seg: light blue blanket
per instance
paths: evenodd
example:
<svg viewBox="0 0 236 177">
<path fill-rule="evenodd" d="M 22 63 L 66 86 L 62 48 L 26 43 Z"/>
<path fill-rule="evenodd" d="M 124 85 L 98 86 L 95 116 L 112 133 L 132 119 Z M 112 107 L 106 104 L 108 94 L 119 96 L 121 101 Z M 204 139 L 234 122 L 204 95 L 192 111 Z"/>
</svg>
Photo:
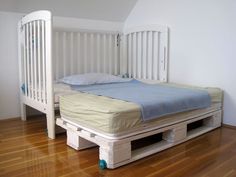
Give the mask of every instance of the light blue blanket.
<svg viewBox="0 0 236 177">
<path fill-rule="evenodd" d="M 133 102 L 140 105 L 142 114 L 143 121 L 151 120 L 152 119 L 167 115 L 190 110 L 209 107 L 211 103 L 210 97 L 207 91 L 182 88 L 173 87 L 159 84 L 145 84 L 136 80 L 131 80 L 133 81 L 122 83 L 107 84 L 84 86 L 72 86 L 71 85 L 72 89 L 92 94 L 109 97 L 116 99 Z"/>
</svg>

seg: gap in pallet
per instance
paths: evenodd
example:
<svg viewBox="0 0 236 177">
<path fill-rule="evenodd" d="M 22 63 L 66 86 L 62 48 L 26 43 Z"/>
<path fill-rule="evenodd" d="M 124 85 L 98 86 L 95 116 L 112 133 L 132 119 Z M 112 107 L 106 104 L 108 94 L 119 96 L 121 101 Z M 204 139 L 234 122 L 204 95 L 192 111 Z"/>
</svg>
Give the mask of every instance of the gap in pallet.
<svg viewBox="0 0 236 177">
<path fill-rule="evenodd" d="M 143 148 L 143 147 L 151 145 L 162 141 L 163 140 L 162 135 L 163 137 L 163 133 L 158 133 L 160 134 L 157 134 L 146 137 L 136 140 L 132 141 L 131 144 L 131 149 L 132 151 L 138 149 Z"/>
<path fill-rule="evenodd" d="M 188 132 L 192 130 L 196 129 L 203 126 L 204 124 L 204 123 L 203 119 L 196 121 L 191 123 L 187 125 L 187 132 Z"/>
</svg>

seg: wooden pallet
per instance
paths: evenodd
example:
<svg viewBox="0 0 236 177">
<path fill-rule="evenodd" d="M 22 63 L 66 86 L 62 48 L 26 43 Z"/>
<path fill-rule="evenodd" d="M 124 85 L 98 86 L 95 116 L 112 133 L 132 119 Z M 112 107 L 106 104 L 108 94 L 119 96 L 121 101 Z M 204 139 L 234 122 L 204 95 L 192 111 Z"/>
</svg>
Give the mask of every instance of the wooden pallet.
<svg viewBox="0 0 236 177">
<path fill-rule="evenodd" d="M 57 119 L 56 123 L 60 126 L 67 130 L 67 145 L 77 150 L 89 148 L 98 145 L 99 147 L 99 158 L 105 162 L 106 167 L 112 169 L 129 163 L 150 155 L 161 151 L 186 141 L 195 137 L 203 134 L 216 128 L 221 126 L 222 110 L 218 110 L 198 117 L 194 118 L 171 125 L 163 127 L 158 126 L 157 128 L 151 131 L 147 129 L 147 131 L 143 133 L 138 132 L 134 135 L 125 138 L 119 139 L 111 139 L 103 137 L 99 134 L 94 133 L 94 131 L 88 131 L 88 129 L 85 130 L 78 125 L 78 126 L 73 125 L 66 121 L 60 118 Z M 159 135 L 157 134 L 161 135 L 161 140 L 149 145 L 133 150 L 132 143 L 143 138 L 155 135 Z M 197 127 L 193 128 L 195 123 Z"/>
</svg>

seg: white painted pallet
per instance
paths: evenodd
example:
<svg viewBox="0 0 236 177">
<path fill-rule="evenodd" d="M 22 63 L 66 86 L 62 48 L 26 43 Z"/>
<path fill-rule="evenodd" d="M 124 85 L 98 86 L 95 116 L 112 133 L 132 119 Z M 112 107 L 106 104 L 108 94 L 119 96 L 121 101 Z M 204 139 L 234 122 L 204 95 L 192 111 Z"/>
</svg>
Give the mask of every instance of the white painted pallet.
<svg viewBox="0 0 236 177">
<path fill-rule="evenodd" d="M 151 131 L 147 129 L 147 131 L 142 133 L 138 132 L 134 135 L 119 139 L 114 140 L 114 139 L 105 138 L 97 134 L 92 131 L 85 130 L 78 125 L 78 126 L 73 125 L 63 119 L 59 118 L 57 119 L 56 124 L 60 126 L 67 130 L 67 145 L 77 150 L 89 148 L 98 145 L 99 147 L 99 156 L 100 160 L 105 160 L 107 168 L 113 169 L 137 160 L 150 155 L 161 151 L 186 141 L 221 126 L 222 113 L 221 109 L 195 118 L 190 119 L 171 125 L 163 127 L 158 126 L 157 128 Z M 154 135 L 162 133 L 162 140 L 155 143 L 135 150 L 131 150 L 131 142 L 150 136 Z M 195 122 L 200 120 L 204 121 L 201 127 L 188 131 L 187 129 L 188 125 Z"/>
</svg>

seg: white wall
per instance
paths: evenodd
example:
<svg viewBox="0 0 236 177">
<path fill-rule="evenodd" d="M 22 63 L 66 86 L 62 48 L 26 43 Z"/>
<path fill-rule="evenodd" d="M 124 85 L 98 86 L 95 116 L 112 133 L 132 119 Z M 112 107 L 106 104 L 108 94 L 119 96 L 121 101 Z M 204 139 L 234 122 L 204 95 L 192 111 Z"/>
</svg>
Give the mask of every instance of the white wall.
<svg viewBox="0 0 236 177">
<path fill-rule="evenodd" d="M 19 13 L 3 12 L 0 11 L 0 119 L 4 119 L 16 117 L 20 116 L 19 100 L 19 96 L 18 75 L 18 70 L 17 47 L 17 24 L 20 19 L 23 15 Z M 55 17 L 54 20 L 55 26 L 60 27 L 64 25 L 71 26 L 77 24 L 76 28 L 90 29 L 94 29 L 98 28 L 99 30 L 120 31 L 123 27 L 123 23 L 115 22 L 104 21 L 92 20 L 80 19 L 60 17 Z"/>
<path fill-rule="evenodd" d="M 236 0 L 180 0 L 176 1 L 170 0 L 139 0 L 127 19 L 125 23 L 125 29 L 134 26 L 149 24 L 163 24 L 169 26 L 170 30 L 170 55 L 169 59 L 170 65 L 170 81 L 174 82 L 197 85 L 219 87 L 224 90 L 224 123 L 236 126 L 236 19 Z"/>
<path fill-rule="evenodd" d="M 115 22 L 100 20 L 82 19 L 75 18 L 61 17 L 54 16 L 53 21 L 54 27 L 57 28 L 63 28 L 76 30 L 77 29 L 82 29 L 87 30 L 85 29 L 104 31 L 114 31 L 114 32 L 123 30 L 123 25 L 124 23 L 119 22 Z"/>
<path fill-rule="evenodd" d="M 21 14 L 11 13 L 0 12 L 0 119 L 5 118 L 18 117 L 20 109 L 19 108 L 19 103 L 18 82 L 18 75 L 17 52 L 17 24 L 22 15 Z"/>
<path fill-rule="evenodd" d="M 0 11 L 9 11 L 21 13 L 30 13 L 30 12 L 43 9 L 52 11 L 54 15 L 59 16 L 68 17 L 81 18 L 101 20 L 114 21 L 118 21 L 123 22 L 127 17 L 137 0 L 0 0 Z"/>
</svg>

